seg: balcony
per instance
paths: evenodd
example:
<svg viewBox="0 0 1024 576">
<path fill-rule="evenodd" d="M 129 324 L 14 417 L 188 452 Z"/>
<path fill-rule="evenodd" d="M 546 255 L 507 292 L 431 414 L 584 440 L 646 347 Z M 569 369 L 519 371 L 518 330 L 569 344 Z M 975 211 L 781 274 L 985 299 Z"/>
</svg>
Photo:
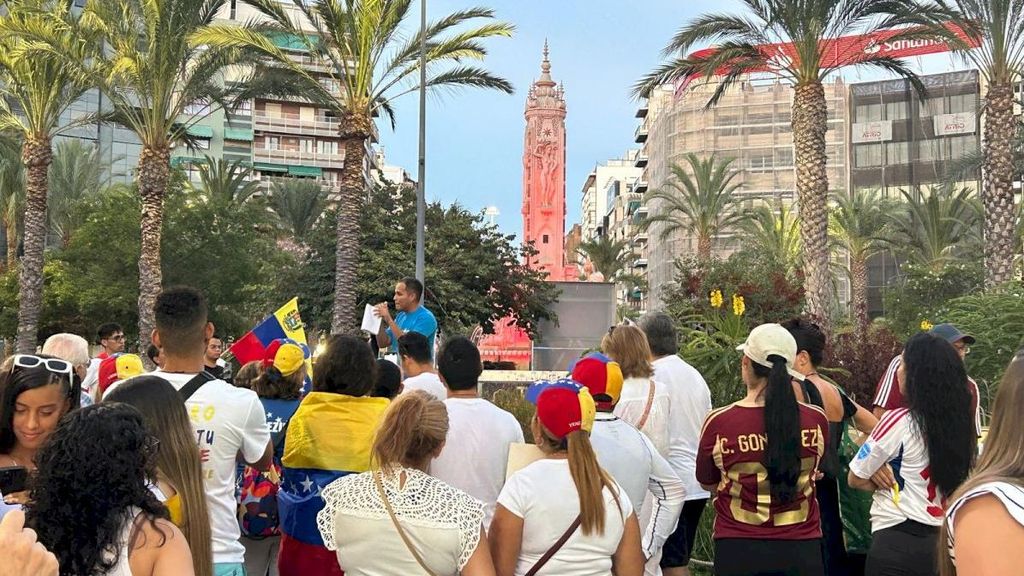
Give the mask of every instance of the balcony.
<svg viewBox="0 0 1024 576">
<path fill-rule="evenodd" d="M 636 111 L 635 117 L 642 119 L 647 117 L 649 110 L 649 105 L 647 101 L 644 101 Z"/>
<path fill-rule="evenodd" d="M 258 179 L 261 194 L 269 194 L 273 182 L 282 183 L 295 180 L 295 177 L 281 176 L 274 176 L 264 175 Z M 332 180 L 321 178 L 304 178 L 303 181 L 315 182 L 333 194 L 340 192 L 340 182 L 336 180 Z"/>
<path fill-rule="evenodd" d="M 632 220 L 634 224 L 638 224 L 646 218 L 648 214 L 648 208 L 645 206 L 640 206 L 632 216 Z"/>
<path fill-rule="evenodd" d="M 638 126 L 635 132 L 635 142 L 641 144 L 647 141 L 648 137 L 648 128 L 645 122 Z"/>
<path fill-rule="evenodd" d="M 633 244 L 636 245 L 642 244 L 647 242 L 648 238 L 648 233 L 643 231 L 635 234 L 632 240 Z"/>
<path fill-rule="evenodd" d="M 648 265 L 648 260 L 645 258 L 637 258 L 633 263 L 632 268 L 646 268 Z"/>
<path fill-rule="evenodd" d="M 637 155 L 634 161 L 634 166 L 638 168 L 643 168 L 647 166 L 649 161 L 649 156 L 642 152 Z"/>
<path fill-rule="evenodd" d="M 633 193 L 634 192 L 638 194 L 644 194 L 648 189 L 648 183 L 645 179 L 640 179 L 635 182 L 633 189 Z"/>
<path fill-rule="evenodd" d="M 306 53 L 287 53 L 290 60 L 299 64 L 308 70 L 323 73 L 331 73 L 333 70 L 333 64 L 328 60 L 314 57 Z"/>
<path fill-rule="evenodd" d="M 263 148 L 254 148 L 253 153 L 254 161 L 290 165 L 305 165 L 333 169 L 340 169 L 344 167 L 345 153 L 334 154 L 311 151 L 287 150 L 278 149 L 274 151 Z"/>
<path fill-rule="evenodd" d="M 302 119 L 296 114 L 281 114 L 274 117 L 263 112 L 253 112 L 253 129 L 278 133 L 334 137 L 338 137 L 340 129 L 340 123 L 337 119 L 322 117 L 311 119 Z"/>
</svg>

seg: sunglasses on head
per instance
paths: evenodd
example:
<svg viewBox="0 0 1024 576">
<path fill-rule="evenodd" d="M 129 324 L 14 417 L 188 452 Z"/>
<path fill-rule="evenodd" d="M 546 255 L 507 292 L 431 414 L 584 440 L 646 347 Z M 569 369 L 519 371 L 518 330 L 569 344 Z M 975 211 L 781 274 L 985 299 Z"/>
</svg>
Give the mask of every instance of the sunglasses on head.
<svg viewBox="0 0 1024 576">
<path fill-rule="evenodd" d="M 42 366 L 49 372 L 60 375 L 66 375 L 69 384 L 74 382 L 74 376 L 73 365 L 69 362 L 65 360 L 57 358 L 43 358 L 38 356 L 27 354 L 18 354 L 13 357 L 13 363 L 15 367 L 28 368 L 36 368 Z M 73 392 L 76 387 L 72 385 L 69 389 Z M 73 395 L 70 391 L 68 395 Z"/>
</svg>

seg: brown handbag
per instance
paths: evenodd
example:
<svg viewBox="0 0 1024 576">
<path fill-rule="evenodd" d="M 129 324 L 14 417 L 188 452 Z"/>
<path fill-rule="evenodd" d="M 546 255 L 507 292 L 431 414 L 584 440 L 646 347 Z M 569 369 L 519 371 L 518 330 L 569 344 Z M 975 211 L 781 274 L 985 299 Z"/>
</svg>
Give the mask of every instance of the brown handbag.
<svg viewBox="0 0 1024 576">
<path fill-rule="evenodd" d="M 649 380 L 649 389 L 648 396 L 645 408 L 640 418 L 637 422 L 635 426 L 638 430 L 642 430 L 643 426 L 645 425 L 651 411 L 655 394 L 655 380 Z"/>
<path fill-rule="evenodd" d="M 416 549 L 400 524 L 388 499 L 384 490 L 382 479 L 382 473 L 379 471 L 373 473 L 375 484 L 379 495 L 392 521 L 405 545 L 419 565 L 425 572 L 429 576 L 438 576 L 426 564 Z"/>
<path fill-rule="evenodd" d="M 530 569 L 525 576 L 534 576 L 564 545 L 581 524 L 581 516 L 578 515 L 570 527 L 566 530 L 555 544 L 550 548 L 545 553 Z"/>
</svg>

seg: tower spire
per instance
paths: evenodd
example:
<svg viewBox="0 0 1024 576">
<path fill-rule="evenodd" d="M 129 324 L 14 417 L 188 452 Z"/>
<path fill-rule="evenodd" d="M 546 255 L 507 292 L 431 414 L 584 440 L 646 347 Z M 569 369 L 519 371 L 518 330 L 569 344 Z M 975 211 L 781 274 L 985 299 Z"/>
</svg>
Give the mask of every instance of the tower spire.
<svg viewBox="0 0 1024 576">
<path fill-rule="evenodd" d="M 549 48 L 547 39 L 545 39 L 543 51 L 543 56 L 541 68 L 542 72 L 541 76 L 536 83 L 539 86 L 554 86 L 555 84 L 550 75 L 551 67 L 549 59 Z"/>
</svg>

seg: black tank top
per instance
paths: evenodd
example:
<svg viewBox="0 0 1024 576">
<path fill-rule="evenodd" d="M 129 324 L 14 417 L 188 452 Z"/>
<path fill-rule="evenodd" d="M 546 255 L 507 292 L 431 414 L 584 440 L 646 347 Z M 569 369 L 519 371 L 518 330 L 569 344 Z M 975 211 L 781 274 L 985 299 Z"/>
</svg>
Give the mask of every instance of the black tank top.
<svg viewBox="0 0 1024 576">
<path fill-rule="evenodd" d="M 855 413 L 856 408 L 841 390 L 837 389 L 843 402 L 844 413 L 843 420 L 836 422 L 828 421 L 828 444 L 819 466 L 820 470 L 826 478 L 833 479 L 837 478 L 840 473 L 841 467 L 838 451 L 845 428 L 845 421 Z M 817 406 L 824 411 L 825 407 L 822 395 L 815 385 L 808 378 L 801 383 L 805 403 Z"/>
</svg>

